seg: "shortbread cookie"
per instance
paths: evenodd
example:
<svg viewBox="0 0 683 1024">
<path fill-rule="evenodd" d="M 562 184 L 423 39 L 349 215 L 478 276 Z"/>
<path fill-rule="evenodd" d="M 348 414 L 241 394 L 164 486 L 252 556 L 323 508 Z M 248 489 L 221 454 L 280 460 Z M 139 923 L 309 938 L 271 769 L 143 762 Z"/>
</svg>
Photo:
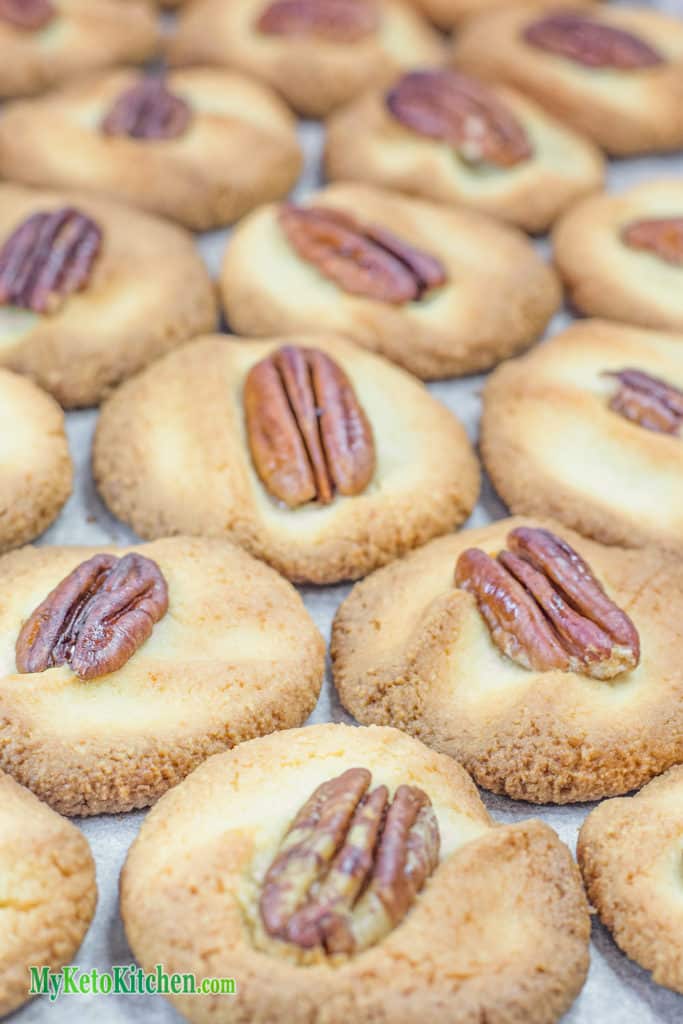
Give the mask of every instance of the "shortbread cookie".
<svg viewBox="0 0 683 1024">
<path fill-rule="evenodd" d="M 548 826 L 537 820 L 495 827 L 462 767 L 393 729 L 358 729 L 329 723 L 258 739 L 206 763 L 151 811 L 129 853 L 121 879 L 121 910 L 131 947 L 145 970 L 162 961 L 169 970 L 195 972 L 198 977 L 234 977 L 237 991 L 231 996 L 170 996 L 177 1009 L 194 1024 L 234 1024 L 243 1021 L 393 1024 L 423 1020 L 435 1024 L 556 1022 L 582 987 L 588 965 L 589 918 L 579 876 L 568 850 Z M 325 882 L 315 883 L 331 862 Z"/>
<path fill-rule="evenodd" d="M 437 540 L 358 584 L 336 614 L 331 647 L 335 682 L 344 706 L 361 722 L 398 726 L 460 761 L 485 788 L 527 801 L 566 803 L 619 794 L 639 786 L 683 757 L 683 669 L 678 652 L 683 641 L 683 561 L 654 549 L 634 550 L 604 547 L 552 522 L 509 519 Z"/>
<path fill-rule="evenodd" d="M 30 967 L 48 968 L 54 971 L 71 962 L 84 937 L 93 916 L 97 900 L 94 862 L 86 839 L 79 830 L 42 803 L 8 776 L 0 771 L 0 1018 L 29 1000 Z"/>
<path fill-rule="evenodd" d="M 80 193 L 36 191 L 4 183 L 0 188 L 0 364 L 29 375 L 67 407 L 95 404 L 115 385 L 187 339 L 216 326 L 217 310 L 213 285 L 191 238 L 181 229 L 127 207 Z"/>
<path fill-rule="evenodd" d="M 648 182 L 618 195 L 601 195 L 590 198 L 572 208 L 557 225 L 553 236 L 555 262 L 566 283 L 571 300 L 578 309 L 588 314 L 655 328 L 683 330 L 683 179 Z"/>
<path fill-rule="evenodd" d="M 604 176 L 604 161 L 598 149 L 545 113 L 541 107 L 506 86 L 487 86 L 482 80 L 447 68 L 406 72 L 389 87 L 368 93 L 331 117 L 328 125 L 325 164 L 329 179 L 366 181 L 445 203 L 465 204 L 494 215 L 532 232 L 543 232 L 572 201 L 600 187 Z"/>
<path fill-rule="evenodd" d="M 654 982 L 683 993 L 683 766 L 678 766 L 652 782 L 635 796 L 605 802 L 588 815 L 580 832 L 577 852 L 587 891 L 591 902 L 623 951 L 652 974 Z"/>
<path fill-rule="evenodd" d="M 459 25 L 465 18 L 484 13 L 494 8 L 507 9 L 510 5 L 510 0 L 411 0 L 414 6 L 430 20 L 444 30 L 448 30 Z M 568 0 L 538 0 L 538 6 L 547 9 L 562 7 L 566 6 Z M 589 0 L 573 0 L 572 6 L 576 7 L 591 1 Z"/>
<path fill-rule="evenodd" d="M 339 183 L 314 194 L 302 205 L 269 205 L 254 212 L 237 227 L 225 254 L 220 282 L 225 310 L 232 329 L 242 334 L 263 336 L 281 331 L 333 331 L 385 356 L 426 380 L 484 370 L 529 346 L 541 334 L 558 305 L 561 295 L 556 277 L 521 233 L 472 210 L 449 208 L 363 185 Z"/>
<path fill-rule="evenodd" d="M 139 64 L 151 58 L 157 50 L 159 35 L 155 17 L 146 2 L 111 0 L 3 0 L 0 4 L 0 99 L 37 93 L 88 72 L 118 64 Z"/>
<path fill-rule="evenodd" d="M 628 546 L 659 545 L 683 552 L 683 338 L 597 320 L 578 322 L 524 358 L 507 363 L 493 374 L 485 386 L 481 439 L 481 452 L 496 489 L 513 513 L 553 516 L 582 533 L 604 542 Z"/>
<path fill-rule="evenodd" d="M 683 22 L 647 7 L 634 8 L 613 4 L 579 8 L 568 3 L 564 9 L 552 11 L 542 4 L 529 4 L 485 14 L 466 23 L 455 42 L 454 59 L 460 69 L 517 87 L 612 154 L 623 155 L 662 150 L 677 150 L 683 146 Z"/>
<path fill-rule="evenodd" d="M 40 547 L 23 549 L 0 560 L 3 603 L 0 612 L 0 766 L 63 814 L 82 815 L 118 812 L 148 806 L 208 756 L 254 736 L 302 724 L 316 704 L 324 671 L 324 644 L 295 590 L 272 570 L 226 542 L 175 537 L 135 548 Z"/>
<path fill-rule="evenodd" d="M 171 65 L 204 64 L 235 68 L 273 86 L 301 115 L 320 118 L 369 87 L 389 81 L 400 70 L 440 62 L 446 53 L 440 37 L 402 0 L 229 0 L 194 0 L 181 14 L 177 31 L 169 43 L 168 54 Z"/>
<path fill-rule="evenodd" d="M 198 231 L 230 223 L 260 203 L 283 196 L 294 186 L 302 164 L 293 116 L 269 89 L 240 75 L 217 69 L 197 69 L 174 72 L 164 78 L 123 69 L 81 82 L 45 97 L 10 105 L 0 121 L 0 171 L 5 177 L 32 185 L 80 189 L 117 198 L 179 222 Z"/>
<path fill-rule="evenodd" d="M 96 432 L 93 465 L 100 492 L 111 510 L 145 538 L 181 533 L 229 537 L 295 580 L 323 583 L 359 576 L 465 521 L 477 500 L 479 477 L 477 462 L 461 423 L 409 375 L 338 337 L 315 335 L 250 342 L 218 336 L 204 338 L 177 351 L 122 387 L 104 407 Z"/>
</svg>

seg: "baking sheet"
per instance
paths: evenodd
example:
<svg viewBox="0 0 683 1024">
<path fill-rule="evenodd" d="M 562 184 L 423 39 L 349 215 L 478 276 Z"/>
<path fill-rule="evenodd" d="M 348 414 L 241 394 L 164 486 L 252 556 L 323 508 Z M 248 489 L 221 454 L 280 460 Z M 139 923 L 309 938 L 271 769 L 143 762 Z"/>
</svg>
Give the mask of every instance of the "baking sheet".
<svg viewBox="0 0 683 1024">
<path fill-rule="evenodd" d="M 647 975 L 620 952 L 598 920 L 593 920 L 590 975 L 581 994 L 563 1021 L 567 1024 L 672 1024 L 683 1021 L 683 997 L 651 983 Z M 85 971 L 97 968 L 102 971 L 134 961 L 118 911 L 118 877 L 127 852 L 144 819 L 144 811 L 129 814 L 86 819 L 77 823 L 89 840 L 96 860 L 99 901 L 95 919 L 75 961 Z M 47 544 L 126 544 L 135 540 L 134 534 L 110 515 L 97 495 L 90 471 L 90 448 L 97 415 L 93 410 L 68 413 L 67 428 L 76 471 L 74 491 L 60 518 L 39 542 Z M 10 1017 L 12 1024 L 70 1024 L 78 1022 L 169 1024 L 183 1020 L 161 996 L 69 996 L 51 1004 L 42 996 Z M 494 819 L 506 823 L 537 816 L 548 822 L 573 851 L 581 823 L 593 805 L 534 806 L 481 792 Z M 429 390 L 464 421 L 472 440 L 476 442 L 482 375 L 465 379 L 432 383 Z M 683 154 L 675 156 L 632 160 L 612 164 L 609 170 L 608 189 L 618 191 L 644 180 L 683 175 Z M 335 610 L 351 588 L 347 584 L 322 588 L 300 587 L 308 610 L 327 640 Z M 322 134 L 317 123 L 301 123 L 300 134 L 307 158 L 306 168 L 295 194 L 303 195 L 318 185 Z M 322 694 L 310 722 L 353 721 L 339 705 L 328 668 Z M 467 526 L 481 525 L 505 515 L 505 509 L 485 479 L 480 500 Z M 203 237 L 199 244 L 210 270 L 216 274 L 229 232 L 215 232 Z M 683 0 L 662 0 L 652 5 L 683 17 Z M 571 320 L 565 311 L 555 317 L 547 332 L 550 337 Z M 231 974 L 230 963 L 225 964 L 225 975 Z M 547 253 L 547 242 L 536 243 Z"/>
</svg>

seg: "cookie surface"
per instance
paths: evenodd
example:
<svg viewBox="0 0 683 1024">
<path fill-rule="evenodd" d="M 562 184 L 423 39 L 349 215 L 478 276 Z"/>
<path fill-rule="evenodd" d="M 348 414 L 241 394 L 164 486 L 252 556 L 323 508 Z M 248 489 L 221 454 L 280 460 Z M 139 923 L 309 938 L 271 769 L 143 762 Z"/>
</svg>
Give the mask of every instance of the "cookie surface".
<svg viewBox="0 0 683 1024">
<path fill-rule="evenodd" d="M 388 230 L 396 239 L 439 261 L 446 281 L 416 300 L 396 303 L 350 293 L 322 274 L 319 268 L 297 254 L 282 230 L 279 207 L 270 205 L 253 212 L 237 227 L 225 254 L 220 280 L 223 303 L 232 329 L 242 334 L 263 336 L 281 331 L 333 331 L 382 354 L 425 380 L 480 371 L 529 346 L 542 332 L 560 301 L 558 281 L 521 233 L 472 210 L 449 208 L 359 184 L 336 184 L 312 195 L 305 205 L 351 215 L 361 225 Z"/>
<path fill-rule="evenodd" d="M 459 25 L 467 18 L 486 12 L 492 9 L 506 9 L 509 5 L 509 0 L 410 0 L 419 11 L 442 29 L 447 30 Z M 538 6 L 547 9 L 566 7 L 567 0 L 540 0 Z M 588 0 L 580 0 L 581 5 Z"/>
<path fill-rule="evenodd" d="M 122 873 L 121 909 L 130 945 L 145 968 L 161 959 L 175 970 L 195 970 L 200 977 L 232 975 L 237 985 L 235 996 L 174 997 L 174 1005 L 192 1022 L 262 1020 L 302 1023 L 320 1016 L 318 1007 L 326 1007 L 325 1020 L 380 1024 L 424 1019 L 439 1024 L 485 1019 L 496 1024 L 516 1018 L 539 1024 L 556 1021 L 580 990 L 588 964 L 588 916 L 575 865 L 553 831 L 538 820 L 494 828 L 466 773 L 455 763 L 392 729 L 360 729 L 324 724 L 265 738 L 209 761 L 162 801 L 147 818 Z M 421 787 L 431 800 L 441 835 L 440 863 L 402 922 L 380 942 L 361 953 L 336 958 L 334 966 L 319 957 L 306 965 L 290 958 L 276 939 L 264 950 L 258 940 L 258 899 L 263 877 L 292 818 L 317 785 L 349 768 L 369 768 L 374 785 L 385 783 L 392 793 L 402 782 Z"/>
<path fill-rule="evenodd" d="M 324 643 L 293 588 L 269 568 L 228 543 L 176 538 L 132 549 L 98 548 L 25 548 L 0 560 L 0 577 L 7 582 L 0 612 L 1 643 L 0 716 L 2 723 L 0 766 L 63 814 L 78 815 L 120 812 L 149 805 L 209 755 L 261 733 L 302 724 L 315 705 L 323 676 Z M 64 664 L 38 672 L 18 673 L 15 647 L 21 627 L 36 608 L 69 573 L 97 552 L 120 554 L 130 549 L 157 563 L 168 586 L 168 611 L 154 626 L 150 636 L 120 669 L 85 681 Z"/>
<path fill-rule="evenodd" d="M 464 521 L 477 499 L 479 477 L 477 462 L 461 424 L 415 380 L 389 364 L 339 338 L 321 336 L 253 342 L 216 336 L 202 339 L 179 350 L 121 388 L 104 407 L 96 432 L 93 466 L 100 493 L 113 512 L 146 538 L 184 532 L 228 537 L 294 579 L 320 583 L 356 577 Z M 329 355 L 347 374 L 375 435 L 376 467 L 365 492 L 347 497 L 338 494 L 328 506 L 314 501 L 292 510 L 271 497 L 255 471 L 247 444 L 243 391 L 248 372 L 264 358 L 290 343 L 313 347 Z"/>
<path fill-rule="evenodd" d="M 611 408 L 619 389 L 616 378 L 604 375 L 634 368 L 679 389 L 683 388 L 682 337 L 598 320 L 579 321 L 527 356 L 499 368 L 486 383 L 481 431 L 481 453 L 495 487 L 512 512 L 531 515 L 551 515 L 584 534 L 606 543 L 640 546 L 655 544 L 683 553 L 683 444 L 679 434 L 647 429 Z"/>
</svg>

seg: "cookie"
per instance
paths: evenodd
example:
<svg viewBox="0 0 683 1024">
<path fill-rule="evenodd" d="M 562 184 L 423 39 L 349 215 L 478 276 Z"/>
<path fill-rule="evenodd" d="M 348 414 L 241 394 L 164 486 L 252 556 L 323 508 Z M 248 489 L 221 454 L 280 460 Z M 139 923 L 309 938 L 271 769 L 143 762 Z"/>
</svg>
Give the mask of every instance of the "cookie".
<svg viewBox="0 0 683 1024">
<path fill-rule="evenodd" d="M 34 965 L 56 971 L 71 962 L 83 939 L 93 916 L 97 900 L 94 862 L 86 839 L 75 826 L 61 818 L 8 776 L 0 772 L 0 1018 L 28 1001 L 30 981 L 29 968 Z"/>
<path fill-rule="evenodd" d="M 218 320 L 214 287 L 191 238 L 179 228 L 132 209 L 81 193 L 37 191 L 9 184 L 0 184 L 0 363 L 37 381 L 67 408 L 97 404 L 113 386 L 194 335 L 213 328 Z M 28 245 L 35 278 L 27 285 L 18 262 Z M 74 235 L 77 245 L 65 250 L 65 242 Z M 64 256 L 56 266 L 53 255 L 61 252 Z M 73 272 L 79 275 L 77 280 L 67 277 Z"/>
<path fill-rule="evenodd" d="M 119 64 L 141 64 L 154 56 L 160 43 L 156 18 L 145 2 L 110 0 L 4 0 L 0 14 L 0 99 L 38 93 L 89 72 Z"/>
<path fill-rule="evenodd" d="M 267 88 L 240 75 L 216 69 L 197 68 L 171 73 L 166 78 L 120 69 L 40 98 L 9 105 L 0 122 L 0 172 L 7 178 L 32 185 L 78 189 L 119 199 L 179 222 L 193 230 L 206 230 L 232 222 L 260 203 L 284 196 L 293 187 L 302 165 L 294 120 L 282 102 Z"/>
<path fill-rule="evenodd" d="M 431 21 L 444 30 L 449 30 L 461 24 L 465 18 L 487 12 L 492 9 L 507 9 L 510 0 L 411 0 L 415 7 Z M 548 9 L 566 6 L 567 0 L 540 0 L 538 6 Z M 580 5 L 590 0 L 579 0 Z"/>
<path fill-rule="evenodd" d="M 119 389 L 103 408 L 94 441 L 93 469 L 101 495 L 113 513 L 146 538 L 182 533 L 228 537 L 294 580 L 321 583 L 357 577 L 466 520 L 476 502 L 479 482 L 478 464 L 461 423 L 409 375 L 337 337 L 316 335 L 249 342 L 217 336 L 204 338 L 177 351 Z"/>
<path fill-rule="evenodd" d="M 650 181 L 617 195 L 597 195 L 577 204 L 558 223 L 553 235 L 555 263 L 565 282 L 574 307 L 585 313 L 653 328 L 683 330 L 683 180 Z"/>
<path fill-rule="evenodd" d="M 613 155 L 623 155 L 679 149 L 683 146 L 683 25 L 679 19 L 648 8 L 605 4 L 584 8 L 573 6 L 554 11 L 541 4 L 514 5 L 510 9 L 498 10 L 467 21 L 455 42 L 453 57 L 459 69 L 518 88 Z"/>
<path fill-rule="evenodd" d="M 180 15 L 178 26 L 167 47 L 168 59 L 172 65 L 202 64 L 233 68 L 273 86 L 295 110 L 305 117 L 322 117 L 368 88 L 389 80 L 400 70 L 443 61 L 446 52 L 440 37 L 402 0 L 230 0 L 194 0 Z"/>
<path fill-rule="evenodd" d="M 683 757 L 683 671 L 678 653 L 682 640 L 683 562 L 656 549 L 634 550 L 604 547 L 550 521 L 509 519 L 440 539 L 358 583 L 335 615 L 331 649 L 335 683 L 344 707 L 362 723 L 398 726 L 462 763 L 482 787 L 534 803 L 587 801 L 622 793 L 644 783 Z"/>
<path fill-rule="evenodd" d="M 302 724 L 315 706 L 324 673 L 324 644 L 295 590 L 272 570 L 226 542 L 176 538 L 131 548 L 42 547 L 21 549 L 0 560 L 3 599 L 0 608 L 2 674 L 0 678 L 0 767 L 60 812 L 69 815 L 112 813 L 148 806 L 208 756 L 257 735 Z"/>
<path fill-rule="evenodd" d="M 658 545 L 683 553 L 683 460 L 679 413 L 683 415 L 683 364 L 680 354 L 683 337 L 598 320 L 578 322 L 527 356 L 498 368 L 485 385 L 480 449 L 496 490 L 514 513 L 553 516 L 582 533 L 603 542 L 631 546 Z"/>
<path fill-rule="evenodd" d="M 600 187 L 604 177 L 604 161 L 597 148 L 545 113 L 540 106 L 507 86 L 487 86 L 482 80 L 448 69 L 425 69 L 404 74 L 388 88 L 368 92 L 328 119 L 325 164 L 328 179 L 356 180 L 391 188 L 439 202 L 471 206 L 533 232 L 545 232 L 559 214 L 575 200 Z"/>
<path fill-rule="evenodd" d="M 652 782 L 635 796 L 604 802 L 588 815 L 579 834 L 577 853 L 587 892 L 601 919 L 623 951 L 645 969 L 651 972 L 654 982 L 683 993 L 683 901 L 681 897 L 681 878 L 683 867 L 683 766 L 678 766 Z"/>
<path fill-rule="evenodd" d="M 263 336 L 281 331 L 300 332 L 333 331 L 383 355 L 425 380 L 482 371 L 529 346 L 542 332 L 561 300 L 557 279 L 521 232 L 465 208 L 449 208 L 359 184 L 336 184 L 316 193 L 299 206 L 268 205 L 254 212 L 238 225 L 225 254 L 220 280 L 224 308 L 232 329 L 241 334 Z"/>
<path fill-rule="evenodd" d="M 495 1024 L 517 1020 L 547 1024 L 558 1020 L 581 989 L 588 965 L 589 914 L 571 854 L 548 826 L 537 820 L 495 827 L 461 766 L 393 729 L 358 729 L 329 723 L 256 740 L 209 761 L 159 803 L 146 820 L 129 853 L 121 878 L 121 911 L 130 945 L 145 970 L 159 961 L 201 977 L 232 976 L 237 984 L 233 996 L 169 996 L 175 1007 L 194 1024 L 263 1020 L 303 1024 L 317 1018 L 333 1024 L 383 1024 L 424 1020 L 434 1024 L 459 1024 L 480 1019 Z M 354 818 L 353 874 L 347 857 L 349 820 L 364 789 L 369 794 Z M 308 896 L 311 883 L 337 851 L 341 851 L 321 889 Z M 380 812 L 390 803 L 376 851 L 369 855 Z M 406 847 L 413 852 L 412 872 L 406 872 Z M 317 861 L 309 862 L 313 849 L 322 849 Z"/>
</svg>

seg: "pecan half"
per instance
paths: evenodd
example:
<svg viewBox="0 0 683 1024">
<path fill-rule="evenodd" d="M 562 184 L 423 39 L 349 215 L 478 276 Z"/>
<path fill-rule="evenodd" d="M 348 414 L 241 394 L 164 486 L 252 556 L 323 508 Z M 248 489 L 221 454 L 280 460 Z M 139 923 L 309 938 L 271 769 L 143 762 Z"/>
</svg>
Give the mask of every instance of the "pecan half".
<svg viewBox="0 0 683 1024">
<path fill-rule="evenodd" d="M 280 209 L 279 221 L 286 237 L 299 256 L 314 265 L 318 271 L 348 293 L 394 304 L 401 304 L 421 299 L 428 290 L 441 286 L 447 280 L 444 268 L 437 259 L 401 240 L 383 227 L 359 224 L 350 214 L 324 207 L 304 207 L 287 204 Z"/>
<path fill-rule="evenodd" d="M 462 73 L 445 69 L 407 72 L 386 95 L 386 106 L 394 117 L 405 126 L 419 134 L 451 144 L 465 161 L 472 163 L 489 163 L 501 167 L 513 166 L 531 156 L 532 149 L 527 133 L 519 120 L 488 86 Z"/>
<path fill-rule="evenodd" d="M 268 935 L 306 949 L 320 948 L 329 954 L 353 954 L 377 943 L 404 919 L 421 889 L 438 864 L 440 845 L 438 822 L 427 794 L 417 786 L 399 785 L 392 801 L 385 785 L 370 791 L 371 773 L 363 768 L 353 768 L 319 786 L 295 817 L 265 878 L 260 901 L 260 914 Z"/>
<path fill-rule="evenodd" d="M 624 417 L 646 429 L 662 433 L 675 434 L 679 433 L 683 424 L 683 391 L 661 379 L 636 369 L 627 368 L 616 372 L 606 372 L 604 376 L 616 379 L 619 383 L 618 389 L 610 401 L 610 408 Z"/>
<path fill-rule="evenodd" d="M 620 70 L 634 70 L 650 67 L 663 63 L 664 57 L 641 38 L 625 30 L 592 19 L 578 12 L 565 11 L 547 15 L 527 26 L 523 34 L 525 41 L 540 49 L 590 68 L 612 68 Z"/>
<path fill-rule="evenodd" d="M 38 212 L 22 222 L 0 249 L 0 305 L 12 305 L 42 313 L 55 313 L 67 296 L 84 288 L 87 284 L 102 242 L 102 233 L 98 225 L 86 215 L 73 208 L 66 207 L 53 212 Z"/>
<path fill-rule="evenodd" d="M 42 28 L 52 20 L 56 13 L 53 3 L 48 0 L 0 0 L 0 19 L 5 21 L 18 28 L 30 31 Z"/>
<path fill-rule="evenodd" d="M 139 82 L 119 96 L 102 122 L 102 130 L 106 135 L 126 136 L 137 139 L 150 140 L 177 138 L 186 131 L 192 116 L 191 108 L 185 100 L 169 91 L 162 76 L 149 76 L 142 78 Z"/>
<path fill-rule="evenodd" d="M 639 635 L 631 619 L 610 599 L 585 562 L 569 544 L 549 531 L 537 528 L 519 527 L 509 533 L 507 540 L 508 547 L 495 558 L 478 549 L 468 549 L 459 556 L 455 572 L 456 585 L 474 596 L 496 646 L 506 655 L 525 668 L 540 671 L 558 670 L 575 672 L 606 680 L 636 667 L 640 657 Z"/>
<path fill-rule="evenodd" d="M 683 265 L 683 217 L 665 217 L 634 221 L 624 227 L 621 233 L 622 241 L 630 247 L 649 251 L 665 261 L 677 265 Z"/>
<path fill-rule="evenodd" d="M 347 376 L 338 364 L 320 350 L 291 346 L 285 346 L 252 367 L 245 382 L 244 401 L 248 442 L 256 472 L 271 495 L 293 508 L 314 500 L 326 505 L 332 501 L 335 491 L 343 495 L 357 495 L 365 489 L 373 475 L 375 467 L 375 450 L 372 429 Z"/>
<path fill-rule="evenodd" d="M 19 673 L 37 673 L 66 663 L 80 679 L 92 679 L 115 671 L 123 666 L 151 634 L 154 624 L 164 616 L 168 607 L 167 584 L 159 567 L 154 561 L 135 553 L 130 553 L 120 558 L 110 554 L 98 554 L 79 565 L 56 587 L 34 611 L 21 629 L 16 645 L 16 662 Z"/>
<path fill-rule="evenodd" d="M 297 36 L 309 36 L 331 42 L 350 43 L 357 41 L 373 33 L 379 25 L 378 11 L 372 0 L 276 0 L 262 12 L 255 25 L 261 33 L 272 35 Z"/>
</svg>

